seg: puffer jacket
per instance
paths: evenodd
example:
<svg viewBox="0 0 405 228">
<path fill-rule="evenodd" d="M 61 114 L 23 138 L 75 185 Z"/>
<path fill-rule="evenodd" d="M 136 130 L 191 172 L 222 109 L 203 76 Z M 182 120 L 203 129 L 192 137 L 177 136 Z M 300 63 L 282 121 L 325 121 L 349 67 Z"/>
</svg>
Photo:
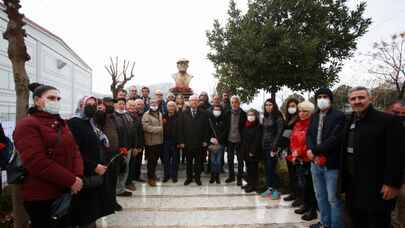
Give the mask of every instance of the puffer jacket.
<svg viewBox="0 0 405 228">
<path fill-rule="evenodd" d="M 298 155 L 298 159 L 299 159 L 305 162 L 309 162 L 310 161 L 307 156 L 307 152 L 308 148 L 306 141 L 306 136 L 310 121 L 310 119 L 305 119 L 307 120 L 298 120 L 295 124 L 291 134 L 290 143 L 290 148 L 291 152 L 297 151 Z M 290 161 L 294 161 L 292 155 L 290 155 L 286 158 Z"/>
<path fill-rule="evenodd" d="M 142 124 L 144 132 L 144 136 L 145 144 L 146 146 L 150 146 L 163 144 L 163 126 L 162 113 L 158 112 L 153 113 L 149 111 L 143 115 L 142 120 Z"/>
<path fill-rule="evenodd" d="M 33 201 L 52 200 L 57 198 L 67 190 L 75 183 L 76 177 L 83 177 L 83 163 L 79 149 L 71 132 L 65 121 L 58 115 L 52 115 L 35 109 L 31 109 L 30 115 L 21 120 L 17 123 L 13 137 L 16 149 L 19 151 L 23 165 L 28 173 L 22 185 L 23 197 L 24 201 Z"/>
</svg>

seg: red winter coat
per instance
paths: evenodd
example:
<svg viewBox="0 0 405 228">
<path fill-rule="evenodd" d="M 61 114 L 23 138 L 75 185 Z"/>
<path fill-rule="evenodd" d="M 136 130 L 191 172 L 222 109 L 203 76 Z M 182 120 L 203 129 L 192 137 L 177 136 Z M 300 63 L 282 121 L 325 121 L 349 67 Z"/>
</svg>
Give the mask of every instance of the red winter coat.
<svg viewBox="0 0 405 228">
<path fill-rule="evenodd" d="M 292 152 L 297 151 L 298 153 L 298 159 L 300 159 L 304 161 L 304 162 L 308 162 L 310 161 L 307 156 L 307 153 L 308 147 L 306 143 L 306 134 L 309 126 L 310 120 L 311 119 L 307 119 L 305 120 L 298 120 L 295 124 L 291 134 L 290 141 L 290 149 Z M 291 154 L 286 158 L 291 161 L 294 160 Z"/>
<path fill-rule="evenodd" d="M 55 199 L 74 184 L 77 176 L 81 177 L 83 174 L 83 164 L 79 150 L 71 133 L 66 123 L 59 116 L 51 115 L 42 111 L 33 110 L 29 115 L 17 123 L 13 137 L 16 149 L 19 151 L 24 167 L 28 172 L 27 176 L 22 185 L 23 197 L 24 201 L 29 201 L 50 200 Z M 57 142 L 57 129 L 61 127 L 59 144 Z"/>
</svg>

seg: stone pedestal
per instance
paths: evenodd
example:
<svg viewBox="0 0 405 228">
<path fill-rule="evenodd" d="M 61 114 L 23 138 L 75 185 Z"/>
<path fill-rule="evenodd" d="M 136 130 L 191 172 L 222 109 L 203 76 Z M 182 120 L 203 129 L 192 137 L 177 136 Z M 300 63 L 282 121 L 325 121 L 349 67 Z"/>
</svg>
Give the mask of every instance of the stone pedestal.
<svg viewBox="0 0 405 228">
<path fill-rule="evenodd" d="M 193 90 L 190 88 L 175 88 L 177 87 L 170 89 L 170 93 L 171 91 L 175 96 L 180 95 L 182 95 L 184 97 L 185 101 L 188 101 L 190 96 L 193 95 Z"/>
</svg>

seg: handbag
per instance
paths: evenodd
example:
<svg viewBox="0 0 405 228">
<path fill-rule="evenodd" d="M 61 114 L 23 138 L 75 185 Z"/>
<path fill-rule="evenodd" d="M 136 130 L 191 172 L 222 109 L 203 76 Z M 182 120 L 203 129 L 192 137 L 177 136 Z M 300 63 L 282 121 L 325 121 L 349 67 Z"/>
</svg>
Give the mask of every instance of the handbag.
<svg viewBox="0 0 405 228">
<path fill-rule="evenodd" d="M 98 187 L 102 185 L 104 181 L 104 176 L 96 175 L 94 176 L 87 176 L 83 178 L 83 188 L 86 189 L 90 188 L 94 188 Z"/>
<path fill-rule="evenodd" d="M 12 153 L 11 157 L 6 167 L 7 179 L 8 184 L 22 184 L 27 174 L 27 172 L 23 166 L 22 163 L 19 152 L 15 149 L 14 149 Z"/>
<path fill-rule="evenodd" d="M 70 193 L 64 193 L 52 203 L 51 208 L 51 218 L 54 220 L 58 220 L 68 214 L 70 209 L 72 198 L 72 194 Z"/>
<path fill-rule="evenodd" d="M 218 143 L 219 144 L 212 144 L 212 143 L 207 147 L 208 151 L 212 153 L 216 153 L 216 152 L 220 151 L 221 147 L 222 146 Z M 211 130 L 212 130 L 215 137 L 216 138 L 218 138 L 214 127 L 213 126 L 213 122 L 212 124 L 211 119 L 209 119 L 209 123 Z"/>
</svg>

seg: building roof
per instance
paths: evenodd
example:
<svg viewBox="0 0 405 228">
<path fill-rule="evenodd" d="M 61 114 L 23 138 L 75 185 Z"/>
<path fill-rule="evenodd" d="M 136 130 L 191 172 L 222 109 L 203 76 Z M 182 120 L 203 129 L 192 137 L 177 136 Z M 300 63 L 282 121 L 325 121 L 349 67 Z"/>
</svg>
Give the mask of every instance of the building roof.
<svg viewBox="0 0 405 228">
<path fill-rule="evenodd" d="M 36 29 L 39 31 L 40 31 L 49 36 L 55 40 L 70 52 L 73 56 L 77 58 L 81 64 L 82 64 L 91 71 L 92 70 L 90 66 L 71 48 L 67 45 L 65 41 L 58 36 L 54 34 L 48 30 L 41 26 L 35 22 L 24 16 L 24 20 L 27 24 Z M 0 6 L 1 10 L 5 11 L 5 6 L 2 1 L 1 3 L 0 1 Z"/>
</svg>

